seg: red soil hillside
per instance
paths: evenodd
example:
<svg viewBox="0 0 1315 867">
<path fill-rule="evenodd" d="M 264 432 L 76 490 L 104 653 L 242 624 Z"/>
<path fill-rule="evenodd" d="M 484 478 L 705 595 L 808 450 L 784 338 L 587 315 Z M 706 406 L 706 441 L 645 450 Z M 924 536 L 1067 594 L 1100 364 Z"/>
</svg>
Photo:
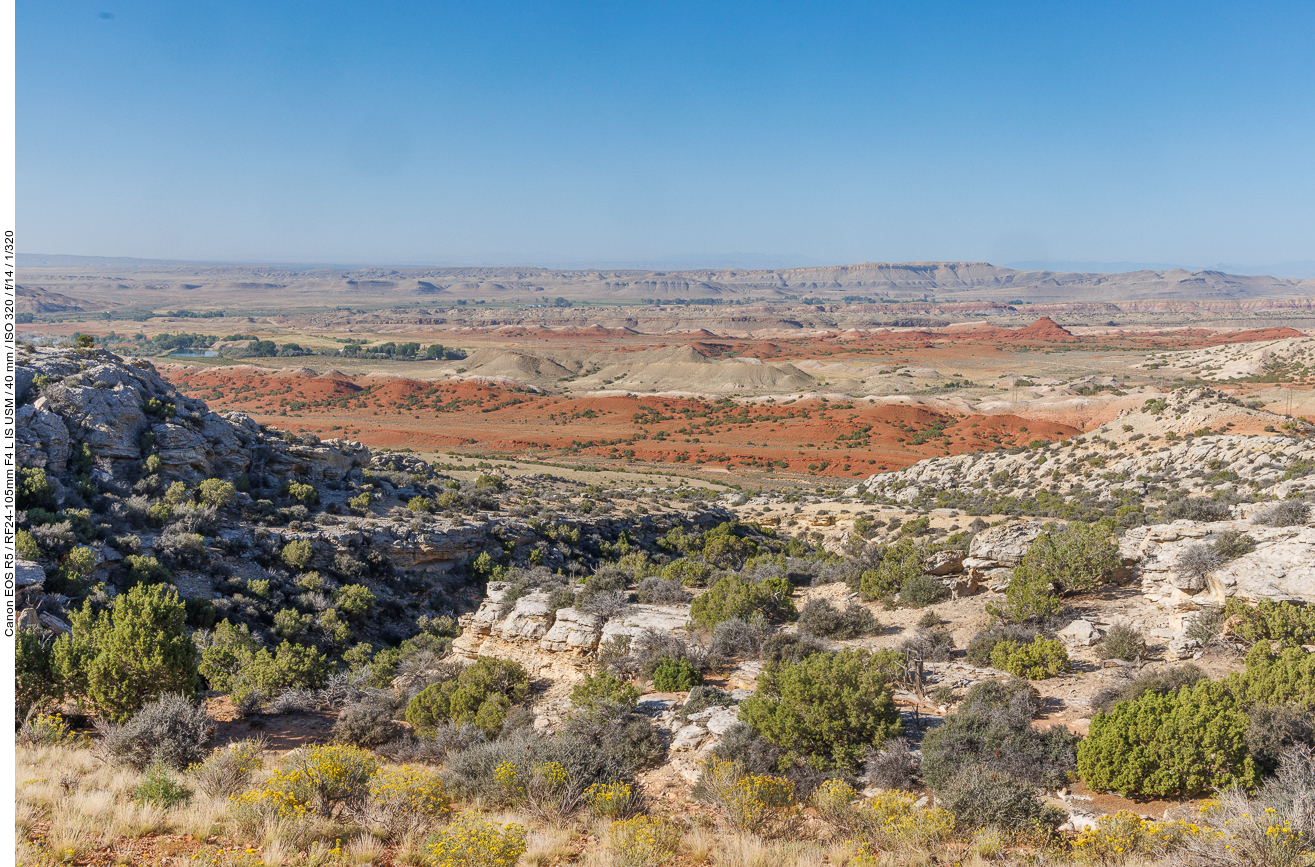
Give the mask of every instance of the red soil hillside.
<svg viewBox="0 0 1315 867">
<path fill-rule="evenodd" d="M 1081 431 L 1070 425 L 1006 415 L 961 415 L 915 406 L 817 400 L 743 404 L 732 401 L 630 396 L 555 396 L 483 382 L 465 381 L 427 382 L 392 376 L 365 376 L 350 382 L 345 375 L 313 377 L 258 372 L 252 368 L 177 368 L 166 373 L 185 393 L 206 400 L 216 410 L 239 410 L 277 428 L 353 438 L 375 446 L 427 449 L 476 448 L 504 454 L 581 457 L 713 467 L 739 473 L 791 472 L 850 478 L 906 466 L 929 456 L 971 452 L 1069 437 Z"/>
<path fill-rule="evenodd" d="M 1303 332 L 1287 327 L 1272 327 L 1270 328 L 1256 329 L 1227 333 L 1217 333 L 1213 336 L 1216 343 L 1240 343 L 1266 341 L 1305 336 Z"/>
</svg>

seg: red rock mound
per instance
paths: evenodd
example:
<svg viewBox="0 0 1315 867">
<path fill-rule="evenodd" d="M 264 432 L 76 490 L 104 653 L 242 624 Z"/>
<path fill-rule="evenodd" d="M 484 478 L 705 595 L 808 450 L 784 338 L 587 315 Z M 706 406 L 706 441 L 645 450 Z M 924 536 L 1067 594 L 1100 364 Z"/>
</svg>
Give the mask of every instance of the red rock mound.
<svg viewBox="0 0 1315 867">
<path fill-rule="evenodd" d="M 1022 328 L 1013 331 L 1009 339 L 1018 340 L 1041 341 L 1054 341 L 1072 339 L 1072 333 L 1056 323 L 1049 316 L 1043 316 L 1033 323 Z"/>
</svg>

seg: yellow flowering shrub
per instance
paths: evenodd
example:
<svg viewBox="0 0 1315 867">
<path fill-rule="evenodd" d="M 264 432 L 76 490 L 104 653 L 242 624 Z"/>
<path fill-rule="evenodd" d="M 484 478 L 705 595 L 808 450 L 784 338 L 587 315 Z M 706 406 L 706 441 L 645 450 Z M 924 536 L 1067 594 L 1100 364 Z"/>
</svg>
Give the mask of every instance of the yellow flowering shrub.
<svg viewBox="0 0 1315 867">
<path fill-rule="evenodd" d="M 437 832 L 427 850 L 430 862 L 435 867 L 513 867 L 526 849 L 526 830 L 519 824 L 499 825 L 464 812 L 446 827 Z"/>
<path fill-rule="evenodd" d="M 814 791 L 811 800 L 820 818 L 829 823 L 842 828 L 849 828 L 852 823 L 854 812 L 852 804 L 857 797 L 857 791 L 843 780 L 829 779 L 820 784 Z"/>
<path fill-rule="evenodd" d="M 564 765 L 555 761 L 531 763 L 528 767 L 510 761 L 504 761 L 495 768 L 494 776 L 505 792 L 508 800 L 547 820 L 554 820 L 574 812 L 581 804 L 583 796 L 583 783 L 572 780 Z"/>
<path fill-rule="evenodd" d="M 441 780 L 437 774 L 426 770 L 404 766 L 382 769 L 370 778 L 368 792 L 369 811 L 373 819 L 392 830 L 427 822 L 447 816 L 452 810 Z"/>
<path fill-rule="evenodd" d="M 1244 864 L 1250 867 L 1309 867 L 1315 863 L 1315 842 L 1308 829 L 1303 832 L 1301 825 L 1310 822 L 1301 803 L 1290 804 L 1284 812 L 1246 800 L 1238 791 L 1228 791 L 1218 801 L 1206 801 L 1199 810 L 1200 824 L 1180 823 L 1187 831 L 1179 835 L 1178 846 L 1184 863 L 1219 864 Z"/>
<path fill-rule="evenodd" d="M 25 720 L 17 734 L 17 741 L 22 744 L 31 745 L 57 745 L 74 741 L 75 737 L 71 735 L 67 724 L 60 713 L 37 713 Z"/>
<path fill-rule="evenodd" d="M 1073 842 L 1073 853 L 1081 859 L 1103 865 L 1121 865 L 1134 856 L 1150 854 L 1148 823 L 1138 815 L 1127 811 L 1100 816 L 1092 827 L 1084 829 Z"/>
<path fill-rule="evenodd" d="M 341 745 L 324 745 L 292 751 L 285 759 L 283 768 L 259 787 L 248 791 L 233 799 L 234 816 L 241 822 L 272 816 L 295 818 L 311 813 L 329 816 L 358 811 L 363 807 L 368 795 L 368 784 L 378 767 L 377 760 L 367 750 Z"/>
<path fill-rule="evenodd" d="M 614 855 L 615 863 L 619 867 L 648 867 L 667 863 L 674 859 L 681 841 L 681 832 L 678 826 L 668 820 L 646 816 L 637 816 L 627 820 L 613 822 L 608 831 L 608 843 Z"/>
<path fill-rule="evenodd" d="M 786 818 L 794 804 L 794 784 L 786 778 L 768 775 L 745 774 L 737 763 L 712 758 L 704 768 L 703 781 L 711 799 L 718 807 L 729 824 L 739 829 L 753 829 Z"/>
<path fill-rule="evenodd" d="M 855 810 L 854 817 L 855 830 L 861 838 L 860 856 L 875 856 L 879 849 L 897 846 L 928 847 L 948 839 L 954 830 L 954 816 L 947 810 L 940 808 L 918 808 L 915 795 L 899 792 L 887 792 L 864 800 Z"/>
<path fill-rule="evenodd" d="M 584 798 L 594 815 L 616 819 L 627 815 L 633 811 L 637 805 L 637 797 L 632 787 L 623 781 L 592 785 L 584 792 Z"/>
<path fill-rule="evenodd" d="M 256 738 L 236 742 L 214 751 L 202 762 L 189 767 L 188 772 L 193 778 L 198 789 L 204 794 L 215 797 L 230 797 L 248 784 L 253 773 L 263 765 L 263 753 L 266 745 L 263 739 Z"/>
</svg>

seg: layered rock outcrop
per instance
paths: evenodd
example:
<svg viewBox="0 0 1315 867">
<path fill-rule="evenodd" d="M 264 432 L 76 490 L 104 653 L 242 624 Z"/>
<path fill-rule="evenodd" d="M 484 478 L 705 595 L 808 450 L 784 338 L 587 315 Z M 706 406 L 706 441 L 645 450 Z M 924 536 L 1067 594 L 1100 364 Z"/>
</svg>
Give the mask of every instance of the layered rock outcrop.
<svg viewBox="0 0 1315 867">
<path fill-rule="evenodd" d="M 99 484 L 127 491 L 136 464 L 150 455 L 158 456 L 160 478 L 193 483 L 205 478 L 265 475 L 278 480 L 296 477 L 308 481 L 342 481 L 371 463 L 370 451 L 359 443 L 309 437 L 287 441 L 240 413 L 215 414 L 200 401 L 187 398 L 160 376 L 149 362 L 140 359 L 129 362 L 105 350 L 26 347 L 17 360 L 17 449 L 20 466 L 44 469 L 56 478 L 75 469 L 92 474 Z"/>
<path fill-rule="evenodd" d="M 472 661 L 481 655 L 516 660 L 532 672 L 573 683 L 582 680 L 585 672 L 592 669 L 596 652 L 600 646 L 618 637 L 632 638 L 646 631 L 672 635 L 684 635 L 688 628 L 689 606 L 628 605 L 622 613 L 610 618 L 568 607 L 552 610 L 548 593 L 534 591 L 509 602 L 506 598 L 511 586 L 505 582 L 491 582 L 478 610 L 459 619 L 464 633 L 454 642 L 453 651 L 459 658 Z"/>
</svg>

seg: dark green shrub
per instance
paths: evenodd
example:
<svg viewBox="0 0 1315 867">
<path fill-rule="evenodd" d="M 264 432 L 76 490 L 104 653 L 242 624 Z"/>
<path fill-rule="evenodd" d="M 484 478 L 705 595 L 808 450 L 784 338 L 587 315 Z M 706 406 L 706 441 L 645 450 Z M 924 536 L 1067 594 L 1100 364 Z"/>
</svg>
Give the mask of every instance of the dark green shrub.
<svg viewBox="0 0 1315 867">
<path fill-rule="evenodd" d="M 885 549 L 880 562 L 875 568 L 861 572 L 858 581 L 858 591 L 861 599 L 867 601 L 893 598 L 908 580 L 923 575 L 923 550 L 911 538 L 904 538 Z"/>
<path fill-rule="evenodd" d="M 306 506 L 311 506 L 318 502 L 319 497 L 318 492 L 314 486 L 309 484 L 294 482 L 288 485 L 288 494 L 294 499 Z"/>
<path fill-rule="evenodd" d="M 1101 638 L 1098 643 L 1097 652 L 1098 657 L 1102 659 L 1118 659 L 1130 661 L 1135 659 L 1144 652 L 1146 644 L 1145 639 L 1140 630 L 1125 624 L 1113 624 Z"/>
<path fill-rule="evenodd" d="M 231 505 L 236 497 L 236 488 L 234 484 L 215 478 L 211 478 L 202 481 L 198 487 L 198 496 L 203 505 L 220 508 Z"/>
<path fill-rule="evenodd" d="M 324 656 L 314 648 L 285 640 L 272 652 L 256 644 L 245 624 L 237 628 L 225 619 L 215 629 L 208 644 L 201 652 L 199 671 L 213 689 L 229 693 L 234 704 L 243 705 L 257 698 L 271 699 L 286 690 L 322 687 L 328 680 L 329 666 Z"/>
<path fill-rule="evenodd" d="M 311 561 L 313 554 L 313 550 L 309 540 L 299 539 L 287 543 L 282 550 L 281 556 L 284 563 L 296 569 L 304 569 Z"/>
<path fill-rule="evenodd" d="M 986 767 L 975 765 L 967 767 L 935 789 L 939 805 L 955 816 L 956 827 L 968 832 L 990 827 L 1010 836 L 1050 837 L 1066 818 L 1064 811 L 1041 800 L 1034 786 L 1009 777 L 1003 777 Z"/>
<path fill-rule="evenodd" d="M 406 709 L 406 720 L 418 731 L 431 730 L 441 721 L 474 724 L 492 738 L 501 730 L 510 707 L 523 701 L 529 692 L 529 676 L 517 662 L 481 657 L 453 679 L 431 685 L 412 698 Z"/>
<path fill-rule="evenodd" d="M 334 595 L 335 606 L 350 620 L 358 620 L 367 615 L 375 605 L 376 599 L 373 593 L 363 585 L 357 584 L 349 584 L 341 587 Z"/>
<path fill-rule="evenodd" d="M 685 657 L 675 658 L 667 657 L 662 659 L 654 670 L 653 677 L 654 689 L 658 692 L 682 692 L 688 690 L 702 682 L 702 674 Z"/>
<path fill-rule="evenodd" d="M 798 623 L 799 631 L 836 640 L 849 640 L 879 633 L 882 628 L 876 616 L 867 608 L 857 603 L 851 603 L 842 611 L 825 598 L 819 598 L 808 602 L 800 612 Z"/>
<path fill-rule="evenodd" d="M 123 722 L 153 699 L 172 692 L 191 697 L 196 689 L 195 649 L 185 627 L 185 607 L 171 587 L 138 585 L 116 598 L 110 612 L 94 613 L 90 602 L 71 616 L 72 633 L 59 637 L 52 651 L 53 670 L 69 692 L 87 698 L 96 709 L 112 720 Z"/>
<path fill-rule="evenodd" d="M 15 656 L 15 694 L 17 715 L 21 718 L 34 705 L 41 707 L 62 694 L 62 685 L 57 682 L 51 659 L 52 650 L 50 642 L 35 631 L 24 629 L 17 632 L 14 640 Z"/>
<path fill-rule="evenodd" d="M 1253 606 L 1241 600 L 1234 598 L 1228 601 L 1223 612 L 1224 617 L 1230 619 L 1232 634 L 1249 643 L 1264 641 L 1277 641 L 1287 646 L 1298 646 L 1315 643 L 1315 606 L 1303 605 L 1295 603 L 1263 600 Z"/>
<path fill-rule="evenodd" d="M 761 736 L 784 751 L 783 761 L 803 760 L 818 770 L 837 768 L 850 770 L 856 767 L 868 744 L 879 743 L 899 733 L 901 726 L 886 673 L 873 662 L 872 654 L 849 648 L 839 653 L 816 653 L 793 663 L 768 664 L 761 673 L 755 694 L 741 705 L 741 716 Z"/>
<path fill-rule="evenodd" d="M 193 629 L 208 629 L 213 627 L 217 621 L 217 608 L 212 600 L 201 598 L 189 598 L 184 600 L 186 624 Z"/>
<path fill-rule="evenodd" d="M 1039 581 L 1043 578 L 1063 592 L 1074 593 L 1090 592 L 1113 578 L 1121 567 L 1121 561 L 1116 543 L 1111 539 L 1112 527 L 1104 523 L 1088 524 L 1074 521 L 1061 530 L 1051 524 L 1032 544 L 1015 572 L 1015 582 L 1021 574 L 1028 580 Z"/>
<path fill-rule="evenodd" d="M 1236 784 L 1250 791 L 1259 781 L 1259 772 L 1245 745 L 1248 718 L 1237 698 L 1224 682 L 1205 681 L 1164 695 L 1148 692 L 1136 699 L 1117 704 L 1109 714 L 1097 713 L 1078 751 L 1078 772 L 1094 791 L 1115 791 L 1124 796 L 1187 797 Z"/>
<path fill-rule="evenodd" d="M 98 748 L 111 760 L 140 771 L 154 763 L 179 771 L 203 760 L 208 752 L 206 746 L 213 735 L 214 723 L 202 708 L 193 704 L 190 699 L 180 695 L 165 695 L 145 705 L 122 725 L 101 725 L 102 738 Z"/>
<path fill-rule="evenodd" d="M 957 712 L 946 719 L 943 725 L 927 734 L 922 749 L 922 775 L 927 784 L 938 790 L 968 768 L 982 766 L 1001 777 L 1034 786 L 1052 788 L 1065 785 L 1072 779 L 1076 766 L 1075 747 L 1080 739 L 1061 725 L 1041 731 L 1033 727 L 1032 718 L 1039 706 L 1039 697 L 1026 681 L 1012 681 L 1004 684 L 988 682 L 973 687 Z"/>
<path fill-rule="evenodd" d="M 54 499 L 55 487 L 48 477 L 44 469 L 39 468 L 19 467 L 16 492 L 17 498 L 17 507 L 21 510 L 37 508 L 54 509 L 56 504 Z"/>
<path fill-rule="evenodd" d="M 722 569 L 740 569 L 748 558 L 752 557 L 758 550 L 758 544 L 752 540 L 741 535 L 746 530 L 737 521 L 727 521 L 706 532 L 703 537 L 702 557 L 708 562 Z"/>
<path fill-rule="evenodd" d="M 571 696 L 572 703 L 578 708 L 592 708 L 602 704 L 616 704 L 632 708 L 639 697 L 639 690 L 632 684 L 622 680 L 607 672 L 602 672 L 596 675 L 588 674 L 583 682 L 574 687 Z"/>
<path fill-rule="evenodd" d="M 32 534 L 25 530 L 19 528 L 16 533 L 15 550 L 17 555 L 21 560 L 34 561 L 41 559 L 42 553 Z"/>
<path fill-rule="evenodd" d="M 795 606 L 790 597 L 793 589 L 785 576 L 772 577 L 756 584 L 733 574 L 723 577 L 704 593 L 695 599 L 691 608 L 691 620 L 710 631 L 723 621 L 732 619 L 751 620 L 756 613 L 772 621 L 789 620 L 796 616 Z"/>
<path fill-rule="evenodd" d="M 950 597 L 950 590 L 943 582 L 932 576 L 920 574 L 906 579 L 901 586 L 899 593 L 899 603 L 905 607 L 921 608 L 944 601 Z"/>
<path fill-rule="evenodd" d="M 1315 709 L 1315 653 L 1309 653 L 1299 647 L 1283 647 L 1277 654 L 1267 642 L 1259 642 L 1247 654 L 1245 671 L 1231 673 L 1225 681 L 1245 707 L 1261 703 L 1297 705 L 1309 709 Z"/>
<path fill-rule="evenodd" d="M 1036 568 L 1026 568 L 1021 564 L 1016 567 L 1006 592 L 1005 602 L 1001 605 L 987 602 L 985 609 L 992 617 L 1005 623 L 1022 623 L 1040 621 L 1058 614 L 1062 606 L 1060 598 L 1054 591 L 1054 585 L 1050 576 Z"/>
</svg>

